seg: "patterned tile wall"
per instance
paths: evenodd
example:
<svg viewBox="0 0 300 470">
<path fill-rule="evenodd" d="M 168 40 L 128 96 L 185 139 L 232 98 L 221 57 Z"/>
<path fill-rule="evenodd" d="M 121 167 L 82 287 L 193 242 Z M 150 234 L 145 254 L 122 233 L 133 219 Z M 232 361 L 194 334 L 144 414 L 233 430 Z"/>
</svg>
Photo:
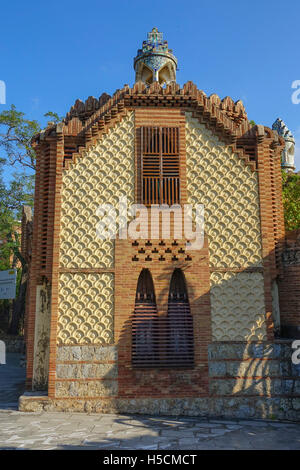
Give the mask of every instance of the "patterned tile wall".
<svg viewBox="0 0 300 470">
<path fill-rule="evenodd" d="M 226 340 L 249 340 L 264 339 L 266 334 L 263 274 L 256 272 L 230 272 L 230 268 L 262 267 L 258 183 L 256 173 L 252 172 L 250 168 L 209 130 L 189 113 L 186 113 L 187 177 L 188 202 L 192 204 L 203 203 L 205 210 L 205 229 L 209 242 L 210 266 L 221 268 L 228 268 L 229 272 L 211 272 L 211 299 L 213 340 Z"/>
<path fill-rule="evenodd" d="M 97 237 L 96 228 L 101 218 L 95 213 L 100 204 L 109 203 L 118 208 L 119 197 L 127 195 L 128 204 L 132 204 L 134 200 L 134 114 L 132 111 L 118 124 L 108 131 L 97 144 L 67 170 L 63 176 L 61 232 L 60 241 L 60 264 L 62 268 L 87 269 L 87 273 L 64 273 L 60 275 L 59 293 L 58 344 L 109 344 L 113 343 L 114 277 L 113 273 L 88 273 L 89 268 L 110 268 L 114 266 L 114 240 L 102 240 Z"/>
</svg>

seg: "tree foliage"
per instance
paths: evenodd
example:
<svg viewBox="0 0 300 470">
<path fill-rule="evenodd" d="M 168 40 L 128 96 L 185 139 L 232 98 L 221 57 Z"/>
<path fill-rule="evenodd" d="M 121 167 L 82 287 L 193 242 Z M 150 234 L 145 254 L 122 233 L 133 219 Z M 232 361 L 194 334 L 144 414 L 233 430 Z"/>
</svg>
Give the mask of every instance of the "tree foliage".
<svg viewBox="0 0 300 470">
<path fill-rule="evenodd" d="M 2 242 L 0 245 L 0 270 L 8 269 L 15 266 L 18 259 L 23 265 L 23 260 L 20 251 L 20 232 L 22 208 L 25 205 L 33 206 L 33 184 L 32 179 L 28 179 L 19 174 L 14 174 L 14 179 L 7 185 L 4 184 L 0 172 L 0 239 Z"/>
<path fill-rule="evenodd" d="M 34 134 L 40 131 L 40 126 L 37 121 L 25 119 L 25 113 L 18 111 L 13 104 L 9 110 L 5 110 L 0 113 L 0 239 L 2 242 L 0 246 L 0 270 L 4 269 L 8 269 L 15 266 L 18 258 L 21 263 L 20 242 L 20 224 L 23 205 L 29 205 L 33 207 L 35 157 L 35 153 L 31 146 L 31 140 Z M 4 168 L 10 168 L 10 177 L 8 181 L 5 181 L 3 176 Z M 11 173 L 13 167 L 15 171 Z"/>
<path fill-rule="evenodd" d="M 32 183 L 31 179 L 24 178 L 21 174 L 14 174 L 13 178 L 9 183 L 5 184 L 3 180 L 3 159 L 0 168 L 0 270 L 7 270 L 13 268 L 17 268 L 17 295 L 16 300 L 0 300 L 0 324 L 5 331 L 15 335 L 22 331 L 25 306 L 25 298 L 28 273 L 28 267 L 26 261 L 23 257 L 21 251 L 21 212 L 24 204 L 33 205 L 32 188 Z"/>
<path fill-rule="evenodd" d="M 25 113 L 19 112 L 13 104 L 9 110 L 5 110 L 0 113 L 0 271 L 14 268 L 18 269 L 17 297 L 15 301 L 7 300 L 0 300 L 0 315 L 6 318 L 7 331 L 13 334 L 19 333 L 25 306 L 20 307 L 19 293 L 22 289 L 22 297 L 24 300 L 24 288 L 20 288 L 24 283 L 24 276 L 27 280 L 28 266 L 21 253 L 21 217 L 23 205 L 33 206 L 35 154 L 31 146 L 31 140 L 34 134 L 41 130 L 38 121 L 25 119 Z M 4 168 L 9 170 L 4 179 Z"/>
<path fill-rule="evenodd" d="M 282 182 L 284 214 L 285 224 L 286 230 L 294 230 L 300 228 L 300 173 L 287 173 L 284 171 L 282 171 Z"/>
<path fill-rule="evenodd" d="M 15 106 L 12 104 L 10 110 L 5 110 L 0 113 L 0 151 L 4 152 L 4 158 L 7 159 L 9 164 L 14 165 L 18 165 L 24 170 L 35 170 L 35 164 L 36 158 L 35 153 L 31 145 L 31 138 L 41 130 L 40 124 L 35 120 L 30 120 L 26 118 L 24 113 L 17 110 Z M 43 115 L 50 118 L 52 122 L 57 123 L 63 119 L 58 114 L 50 111 Z"/>
<path fill-rule="evenodd" d="M 60 117 L 57 113 L 50 111 L 48 111 L 45 115 L 44 113 L 44 117 L 48 117 L 52 119 L 50 120 L 55 124 L 56 124 L 62 121 L 63 117 Z"/>
<path fill-rule="evenodd" d="M 20 330 L 20 324 L 24 313 L 26 288 L 28 277 L 28 266 L 21 253 L 21 221 L 22 209 L 25 204 L 33 207 L 34 179 L 34 174 L 36 163 L 36 156 L 31 144 L 32 137 L 40 131 L 41 127 L 38 121 L 27 119 L 24 113 L 17 110 L 13 104 L 11 108 L 0 113 L 0 270 L 5 270 L 16 267 L 18 268 L 18 276 L 17 297 L 15 301 L 0 300 L 0 316 L 4 309 L 9 310 L 10 319 L 8 329 L 10 333 L 17 334 Z M 55 124 L 63 119 L 56 113 L 49 111 L 43 116 L 49 118 Z M 9 179 L 5 181 L 3 176 L 4 168 L 9 169 Z M 13 167 L 15 169 L 14 173 L 10 172 Z"/>
<path fill-rule="evenodd" d="M 15 106 L 11 104 L 11 109 L 2 111 L 0 114 L 0 150 L 4 151 L 5 157 L 11 165 L 19 164 L 24 170 L 28 169 L 35 170 L 35 153 L 31 146 L 31 142 L 32 136 L 40 131 L 40 126 L 38 122 L 34 120 L 29 120 L 25 118 L 25 114 L 17 110 Z"/>
</svg>

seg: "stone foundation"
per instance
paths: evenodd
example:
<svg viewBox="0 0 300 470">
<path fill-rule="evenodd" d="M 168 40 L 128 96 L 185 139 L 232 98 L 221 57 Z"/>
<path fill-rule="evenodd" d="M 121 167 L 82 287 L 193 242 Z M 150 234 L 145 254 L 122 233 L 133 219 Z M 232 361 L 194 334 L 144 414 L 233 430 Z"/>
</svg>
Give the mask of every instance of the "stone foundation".
<svg viewBox="0 0 300 470">
<path fill-rule="evenodd" d="M 97 397 L 113 397 L 118 395 L 118 366 L 117 359 L 118 355 L 116 346 L 86 345 L 82 346 L 61 346 L 57 347 L 56 377 L 55 386 L 55 396 L 58 398 Z"/>
<path fill-rule="evenodd" d="M 44 396 L 33 396 L 28 392 L 19 398 L 19 410 L 25 412 L 47 411 L 72 412 L 107 413 L 138 414 L 181 416 L 215 417 L 230 418 L 243 418 L 284 419 L 296 421 L 300 421 L 300 402 L 299 398 L 292 399 L 282 398 L 253 397 L 207 398 L 157 399 L 122 399 L 118 398 L 112 399 L 50 399 Z"/>
<path fill-rule="evenodd" d="M 57 353 L 57 372 L 55 394 L 55 399 L 35 392 L 28 392 L 19 398 L 19 410 L 24 411 L 65 411 L 107 413 L 120 413 L 199 416 L 205 417 L 248 418 L 300 420 L 300 365 L 293 364 L 291 360 L 292 355 L 291 340 L 273 342 L 219 342 L 211 343 L 208 348 L 209 391 L 205 397 L 185 396 L 187 389 L 182 387 L 182 397 L 162 396 L 157 398 L 139 395 L 127 397 L 122 396 L 118 387 L 118 361 L 117 346 L 73 346 L 59 347 Z M 152 374 L 153 370 L 140 370 L 141 374 L 146 377 Z M 183 375 L 184 371 L 177 370 L 177 373 Z"/>
</svg>

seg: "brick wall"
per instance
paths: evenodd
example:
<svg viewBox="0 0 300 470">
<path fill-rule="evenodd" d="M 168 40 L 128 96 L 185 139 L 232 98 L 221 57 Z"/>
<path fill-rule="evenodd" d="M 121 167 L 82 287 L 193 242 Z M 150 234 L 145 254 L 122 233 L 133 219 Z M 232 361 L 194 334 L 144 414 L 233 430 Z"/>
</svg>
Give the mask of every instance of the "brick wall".
<svg viewBox="0 0 300 470">
<path fill-rule="evenodd" d="M 282 270 L 278 282 L 279 290 L 281 325 L 281 332 L 284 337 L 300 338 L 300 230 L 287 232 L 284 241 L 282 253 Z"/>
<path fill-rule="evenodd" d="M 185 260 L 187 253 L 177 254 L 180 249 L 185 251 L 185 240 L 177 240 L 178 246 L 172 245 L 173 240 L 164 240 L 165 244 L 162 248 L 159 244 L 160 240 L 150 240 L 151 246 L 146 246 L 147 240 L 138 240 L 138 246 L 132 246 L 132 240 L 116 240 L 115 298 L 115 340 L 118 345 L 119 355 L 118 363 L 119 371 L 119 397 L 152 397 L 201 396 L 208 394 L 208 379 L 207 350 L 208 344 L 211 340 L 211 330 L 209 288 L 208 246 L 206 241 L 202 250 L 196 251 L 189 250 L 190 261 Z M 171 277 L 175 268 L 181 268 L 185 275 L 190 305 L 194 326 L 194 344 L 195 364 L 193 369 L 179 370 L 163 370 L 159 369 L 137 370 L 131 367 L 131 322 L 133 315 L 136 290 L 139 274 L 143 268 L 148 268 L 152 275 L 155 291 L 158 312 L 158 316 L 167 314 L 168 298 Z M 158 260 L 161 255 L 165 258 L 164 262 Z M 179 260 L 172 261 L 174 254 Z M 139 253 L 141 249 L 145 250 L 143 254 Z M 154 248 L 158 252 L 153 254 Z M 150 261 L 145 260 L 150 257 Z"/>
<path fill-rule="evenodd" d="M 68 121 L 51 129 L 47 129 L 36 144 L 38 158 L 35 203 L 33 251 L 30 278 L 30 292 L 27 329 L 28 358 L 27 381 L 30 389 L 34 375 L 34 336 L 37 329 L 35 321 L 37 315 L 36 294 L 37 286 L 41 286 L 46 278 L 51 287 L 51 312 L 49 340 L 50 348 L 48 396 L 35 402 L 46 408 L 92 410 L 101 411 L 117 409 L 125 411 L 199 414 L 206 412 L 220 414 L 223 405 L 229 413 L 233 380 L 241 390 L 246 390 L 239 375 L 245 365 L 228 364 L 237 358 L 232 357 L 226 366 L 215 364 L 220 361 L 209 358 L 212 335 L 210 280 L 211 273 L 247 274 L 260 279 L 263 302 L 266 338 L 272 341 L 273 333 L 271 285 L 278 274 L 276 247 L 281 235 L 283 224 L 280 196 L 280 140 L 276 144 L 274 134 L 262 126 L 252 128 L 240 113 L 241 109 L 235 109 L 240 118 L 231 119 L 234 103 L 228 100 L 221 106 L 217 99 L 207 98 L 190 82 L 180 90 L 178 85 L 167 86 L 163 91 L 157 83 L 148 89 L 137 83 L 132 90 L 126 87 L 88 117 L 68 116 Z M 254 194 L 250 194 L 249 204 L 254 209 L 258 243 L 254 258 L 232 267 L 221 256 L 219 265 L 209 262 L 214 240 L 212 231 L 211 241 L 206 237 L 203 249 L 196 252 L 189 252 L 190 260 L 173 245 L 173 239 L 167 240 L 163 249 L 157 240 L 151 240 L 148 247 L 143 240 L 135 247 L 130 240 L 116 240 L 113 252 L 114 262 L 107 267 L 88 261 L 83 252 L 82 265 L 73 256 L 63 257 L 62 243 L 69 242 L 68 237 L 62 237 L 62 202 L 69 202 L 67 193 L 62 201 L 63 181 L 68 179 L 68 171 L 75 173 L 87 157 L 99 162 L 105 149 L 101 146 L 105 139 L 109 142 L 110 130 L 134 110 L 135 129 L 144 126 L 178 126 L 180 138 L 181 203 L 187 202 L 189 197 L 186 170 L 187 151 L 186 146 L 185 113 L 192 113 L 192 118 L 211 132 L 206 145 L 226 149 L 226 158 L 233 154 L 241 171 L 251 179 Z M 142 268 L 148 268 L 152 275 L 157 298 L 158 315 L 166 315 L 170 280 L 173 272 L 178 266 L 184 271 L 194 324 L 195 368 L 183 371 L 154 369 L 146 371 L 131 368 L 131 334 L 130 327 L 138 278 Z M 60 304 L 64 296 L 59 286 L 59 278 L 65 274 L 74 275 L 102 274 L 107 272 L 114 278 L 114 336 L 112 348 L 119 355 L 113 359 L 103 356 L 107 344 L 96 344 L 86 335 L 90 344 L 80 344 L 80 338 L 72 337 L 68 345 L 63 343 L 69 332 L 58 334 Z M 132 152 L 135 168 L 135 201 L 140 203 L 141 187 L 139 160 L 139 142 L 136 136 L 135 148 Z M 78 150 L 65 156 L 65 139 Z M 255 400 L 271 398 L 257 387 Z M 255 359 L 247 374 L 247 380 L 254 380 Z M 20 406 L 25 409 L 32 398 L 25 397 Z M 70 200 L 76 199 L 82 188 L 79 179 L 78 194 L 72 194 Z M 86 169 L 92 179 L 94 175 L 92 169 Z M 103 174 L 97 184 L 102 184 L 105 179 Z M 236 400 L 246 399 L 238 393 Z M 179 240 L 184 251 L 185 240 Z M 117 143 L 122 145 L 122 138 L 118 136 Z M 145 250 L 142 256 L 138 251 L 141 247 Z M 240 408 L 233 413 L 244 413 Z M 110 177 L 115 167 L 109 169 Z M 62 259 L 67 259 L 67 264 L 62 264 Z M 208 151 L 204 144 L 203 153 Z M 94 154 L 97 145 L 100 149 Z M 244 180 L 238 184 L 243 187 Z"/>
</svg>

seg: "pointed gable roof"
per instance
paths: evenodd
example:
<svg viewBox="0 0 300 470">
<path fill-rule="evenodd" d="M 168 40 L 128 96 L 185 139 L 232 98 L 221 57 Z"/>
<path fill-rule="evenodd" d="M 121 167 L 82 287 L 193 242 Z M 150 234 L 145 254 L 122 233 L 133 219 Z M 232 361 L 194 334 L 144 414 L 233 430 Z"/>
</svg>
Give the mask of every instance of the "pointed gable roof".
<svg viewBox="0 0 300 470">
<path fill-rule="evenodd" d="M 110 96 L 104 92 L 98 99 L 90 97 L 84 102 L 77 100 L 61 123 L 55 125 L 51 123 L 47 128 L 33 138 L 33 145 L 37 145 L 42 140 L 57 133 L 67 136 L 79 136 L 83 138 L 86 144 L 85 149 L 97 138 L 110 127 L 122 119 L 128 110 L 140 107 L 180 107 L 190 112 L 223 140 L 227 145 L 232 145 L 234 149 L 254 170 L 255 166 L 254 157 L 248 155 L 245 144 L 249 147 L 250 143 L 260 142 L 265 138 L 273 139 L 273 146 L 283 147 L 284 143 L 283 139 L 270 129 L 261 125 L 252 126 L 249 121 L 243 104 L 240 100 L 235 102 L 228 96 L 221 100 L 218 95 L 212 93 L 209 97 L 192 82 L 188 81 L 181 89 L 179 84 L 172 82 L 163 87 L 156 81 L 147 87 L 143 82 L 136 82 L 132 88 L 127 85 Z"/>
</svg>

